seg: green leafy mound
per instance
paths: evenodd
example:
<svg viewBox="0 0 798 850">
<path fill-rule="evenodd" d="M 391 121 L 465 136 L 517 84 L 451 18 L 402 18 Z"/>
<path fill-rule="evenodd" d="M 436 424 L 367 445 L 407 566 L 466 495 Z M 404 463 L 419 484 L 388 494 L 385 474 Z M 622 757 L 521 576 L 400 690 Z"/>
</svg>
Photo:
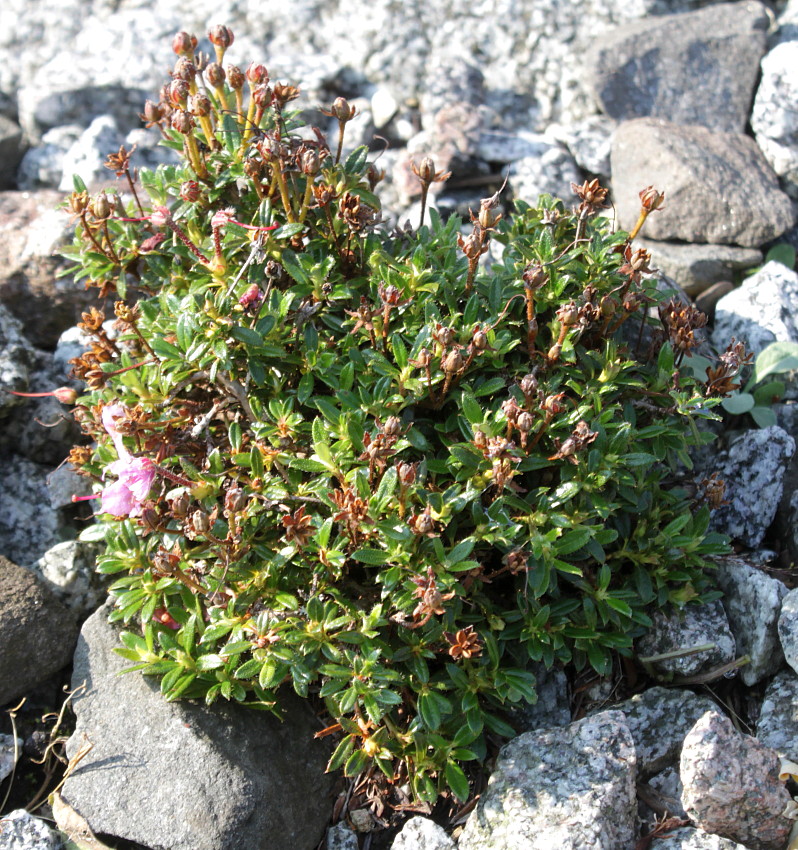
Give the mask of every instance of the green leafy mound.
<svg viewBox="0 0 798 850">
<path fill-rule="evenodd" d="M 503 710 L 536 697 L 530 660 L 610 671 L 613 653 L 630 656 L 633 638 L 650 622 L 645 609 L 716 597 L 705 576 L 705 557 L 724 550 L 722 538 L 708 532 L 709 509 L 696 501 L 688 449 L 702 440 L 695 424 L 716 401 L 676 366 L 694 344 L 695 314 L 668 303 L 659 322 L 646 316 L 662 297 L 647 276 L 647 257 L 596 215 L 606 192 L 595 182 L 577 188 L 582 203 L 574 213 L 547 196 L 503 219 L 495 197 L 486 199 L 463 235 L 461 221 L 429 212 L 429 224 L 388 234 L 380 230 L 375 168 L 361 147 L 343 161 L 284 108 L 296 92 L 249 68 L 249 111 L 234 68 L 225 82 L 201 84 L 190 42 L 160 103 L 144 110 L 184 162 L 141 174 L 141 188 L 126 210 L 118 196 L 89 198 L 80 183 L 69 202 L 80 224 L 71 256 L 88 282 L 119 296 L 115 334 L 97 311 L 83 317 L 93 347 L 73 364 L 89 387 L 76 411 L 96 449 L 75 448 L 72 460 L 97 482 L 106 550 L 99 569 L 114 576 L 115 619 L 128 623 L 120 653 L 146 674 L 158 675 L 166 698 L 230 699 L 279 712 L 279 688 L 322 698 L 340 736 L 330 764 L 353 776 L 374 763 L 392 780 L 409 779 L 414 794 L 430 802 L 447 787 L 463 801 L 470 791 L 463 763 L 486 756 L 485 732 L 513 735 Z M 108 159 L 121 177 L 132 177 L 124 149 Z M 427 160 L 418 171 L 424 195 L 438 175 Z M 331 110 L 343 130 L 353 111 L 338 100 Z M 501 260 L 480 265 L 489 246 Z"/>
</svg>

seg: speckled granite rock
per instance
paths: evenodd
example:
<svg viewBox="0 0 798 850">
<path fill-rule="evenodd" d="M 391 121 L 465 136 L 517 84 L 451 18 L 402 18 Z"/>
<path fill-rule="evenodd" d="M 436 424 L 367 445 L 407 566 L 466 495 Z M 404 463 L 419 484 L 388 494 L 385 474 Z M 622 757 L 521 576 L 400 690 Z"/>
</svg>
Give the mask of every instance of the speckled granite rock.
<svg viewBox="0 0 798 850">
<path fill-rule="evenodd" d="M 622 712 L 607 711 L 555 730 L 527 733 L 514 739 L 502 748 L 488 786 L 467 822 L 459 842 L 459 850 L 505 850 L 522 847 L 526 850 L 602 850 L 632 847 L 635 839 L 635 746 Z"/>
<path fill-rule="evenodd" d="M 329 828 L 326 838 L 326 850 L 358 850 L 359 844 L 356 833 L 344 822 L 339 822 Z"/>
<path fill-rule="evenodd" d="M 537 702 L 533 705 L 522 703 L 512 708 L 511 713 L 520 730 L 526 732 L 560 726 L 568 725 L 571 720 L 567 677 L 561 669 L 546 670 L 545 664 L 531 664 L 529 669 L 534 673 L 536 682 Z"/>
<path fill-rule="evenodd" d="M 749 850 L 745 846 L 730 839 L 708 833 L 702 830 L 689 827 L 682 827 L 673 830 L 669 830 L 664 836 L 658 836 L 653 847 L 657 850 Z"/>
<path fill-rule="evenodd" d="M 756 736 L 760 742 L 770 747 L 780 755 L 798 763 L 798 678 L 792 670 L 782 670 L 772 679 L 765 692 L 756 727 Z"/>
<path fill-rule="evenodd" d="M 60 835 L 49 827 L 47 823 L 39 818 L 33 816 L 23 809 L 17 809 L 0 819 L 0 850 L 60 850 L 64 846 Z"/>
<path fill-rule="evenodd" d="M 705 605 L 687 605 L 684 609 L 656 610 L 652 613 L 652 625 L 636 643 L 637 654 L 644 657 L 657 655 L 711 643 L 715 643 L 715 648 L 695 654 L 652 662 L 654 669 L 664 677 L 681 676 L 691 676 L 701 671 L 722 665 L 734 659 L 736 647 L 723 606 L 718 600 Z"/>
<path fill-rule="evenodd" d="M 781 609 L 778 621 L 778 632 L 785 659 L 792 669 L 798 673 L 798 587 L 789 591 L 782 600 Z"/>
<path fill-rule="evenodd" d="M 776 671 L 784 660 L 778 636 L 778 619 L 782 600 L 787 591 L 786 586 L 780 581 L 755 568 L 740 558 L 730 557 L 718 560 L 717 579 L 719 587 L 724 593 L 723 603 L 736 641 L 738 656 L 748 655 L 751 661 L 739 669 L 743 683 L 750 686 Z"/>
<path fill-rule="evenodd" d="M 697 695 L 687 690 L 654 687 L 614 706 L 615 710 L 622 711 L 634 741 L 638 775 L 643 778 L 651 776 L 678 760 L 684 737 L 702 715 L 716 706 L 708 697 Z"/>
<path fill-rule="evenodd" d="M 698 721 L 685 738 L 680 765 L 680 773 L 684 787 L 682 802 L 690 818 L 704 830 L 738 841 L 752 850 L 783 850 L 793 822 L 782 815 L 792 798 L 779 777 L 779 762 L 776 753 L 752 737 L 738 733 L 728 718 L 716 711 L 709 711 Z"/>
<path fill-rule="evenodd" d="M 711 527 L 726 534 L 751 548 L 759 546 L 775 516 L 783 491 L 783 481 L 787 466 L 795 451 L 795 440 L 777 425 L 765 428 L 749 430 L 733 441 L 727 450 L 719 453 L 712 459 L 710 472 L 717 472 L 726 485 L 725 499 L 728 503 L 712 512 Z"/>
<path fill-rule="evenodd" d="M 719 300 L 716 306 L 715 325 L 712 335 L 713 342 L 719 350 L 723 350 L 732 336 L 745 342 L 748 349 L 756 354 L 775 341 L 785 341 L 798 342 L 798 314 L 793 307 L 798 301 L 798 274 L 780 263 L 771 261 L 753 275 L 745 280 L 742 285 Z"/>
<path fill-rule="evenodd" d="M 447 834 L 443 828 L 427 818 L 421 817 L 413 817 L 405 823 L 391 846 L 391 850 L 455 850 L 456 844 Z"/>
</svg>

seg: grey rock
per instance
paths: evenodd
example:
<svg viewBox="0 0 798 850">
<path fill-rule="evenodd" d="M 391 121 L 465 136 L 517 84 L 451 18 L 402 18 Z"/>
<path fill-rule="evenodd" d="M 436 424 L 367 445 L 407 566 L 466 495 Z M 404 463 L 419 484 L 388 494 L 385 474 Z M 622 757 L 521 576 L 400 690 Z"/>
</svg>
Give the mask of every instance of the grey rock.
<svg viewBox="0 0 798 850">
<path fill-rule="evenodd" d="M 72 497 L 76 495 L 81 496 L 90 495 L 92 491 L 91 480 L 77 473 L 71 464 L 66 463 L 61 465 L 52 472 L 47 479 L 50 507 L 55 510 L 72 506 Z"/>
<path fill-rule="evenodd" d="M 590 850 L 631 847 L 635 839 L 635 749 L 633 739 L 621 712 L 607 711 L 555 730 L 526 733 L 514 739 L 502 748 L 488 786 L 468 820 L 459 841 L 459 850 L 496 850 L 513 847 L 544 850 L 551 848 Z"/>
<path fill-rule="evenodd" d="M 388 125 L 400 110 L 400 103 L 388 88 L 381 86 L 376 88 L 371 96 L 370 103 L 372 118 L 375 128 L 379 130 Z"/>
<path fill-rule="evenodd" d="M 67 153 L 81 135 L 83 128 L 76 124 L 67 124 L 51 129 L 43 135 L 38 145 L 29 149 L 22 158 L 17 173 L 17 185 L 20 190 L 27 191 L 43 188 L 53 188 L 58 186 L 64 173 L 63 163 Z"/>
<path fill-rule="evenodd" d="M 668 813 L 672 816 L 686 818 L 686 814 L 681 804 L 681 796 L 683 789 L 677 763 L 669 766 L 649 779 L 648 784 L 659 796 L 666 805 Z"/>
<path fill-rule="evenodd" d="M 761 264 L 763 256 L 761 251 L 751 248 L 743 248 L 726 245 L 697 245 L 641 239 L 637 239 L 634 244 L 650 252 L 652 259 L 651 265 L 676 281 L 688 295 L 694 297 L 718 282 L 732 280 L 739 272 Z"/>
<path fill-rule="evenodd" d="M 775 675 L 765 691 L 756 726 L 756 737 L 763 744 L 773 749 L 782 757 L 798 763 L 798 679 L 793 670 L 783 670 Z"/>
<path fill-rule="evenodd" d="M 552 144 L 539 156 L 530 156 L 513 162 L 509 169 L 508 183 L 515 198 L 523 200 L 534 206 L 538 201 L 540 195 L 546 193 L 567 201 L 574 196 L 571 184 L 581 182 L 580 174 L 571 156 L 565 148 L 558 144 Z"/>
<path fill-rule="evenodd" d="M 111 173 L 102 166 L 109 153 L 115 153 L 123 142 L 123 137 L 113 117 L 109 115 L 102 115 L 95 118 L 66 152 L 61 163 L 62 176 L 58 186 L 60 191 L 71 192 L 73 188 L 73 176 L 79 176 L 89 188 L 97 183 L 109 180 Z"/>
<path fill-rule="evenodd" d="M 702 715 L 716 706 L 709 698 L 696 695 L 687 690 L 671 689 L 656 686 L 614 706 L 615 710 L 622 711 L 634 741 L 638 776 L 644 778 L 654 775 L 678 760 L 684 737 Z"/>
<path fill-rule="evenodd" d="M 0 304 L 0 420 L 7 417 L 12 408 L 20 404 L 22 399 L 9 395 L 9 391 L 26 391 L 31 366 L 34 360 L 34 351 L 25 337 L 21 326 L 4 305 Z"/>
<path fill-rule="evenodd" d="M 96 290 L 87 290 L 84 281 L 75 281 L 71 275 L 58 276 L 69 265 L 66 260 L 55 255 L 73 239 L 74 225 L 67 211 L 57 209 L 64 197 L 56 191 L 0 192 L 0 301 L 21 323 L 25 335 L 36 347 L 50 351 L 54 349 L 59 335 L 78 321 L 82 311 L 97 303 Z M 64 383 L 67 371 L 62 371 L 60 383 Z"/>
<path fill-rule="evenodd" d="M 715 326 L 712 336 L 716 347 L 722 351 L 731 337 L 744 341 L 748 350 L 758 354 L 773 341 L 788 341 L 798 343 L 798 316 L 794 311 L 793 306 L 798 298 L 798 274 L 776 261 L 771 261 L 750 277 L 745 280 L 742 285 L 722 298 L 716 305 Z"/>
<path fill-rule="evenodd" d="M 455 842 L 448 836 L 444 829 L 427 818 L 421 817 L 413 817 L 404 824 L 391 846 L 391 850 L 456 850 Z"/>
<path fill-rule="evenodd" d="M 29 814 L 25 809 L 16 809 L 0 819 L 0 850 L 61 850 L 64 846 L 60 835 L 49 827 L 46 822 Z"/>
<path fill-rule="evenodd" d="M 778 636 L 778 618 L 782 599 L 787 592 L 786 586 L 780 581 L 751 566 L 741 558 L 729 557 L 717 560 L 717 582 L 724 595 L 723 602 L 737 646 L 738 655 L 748 655 L 751 661 L 739 669 L 743 684 L 751 686 L 777 671 L 784 659 Z"/>
<path fill-rule="evenodd" d="M 21 696 L 69 663 L 77 636 L 77 627 L 73 615 L 57 600 L 55 596 L 31 571 L 19 566 L 0 556 L 0 645 L 3 649 L 0 655 L 0 705 L 4 705 Z"/>
<path fill-rule="evenodd" d="M 22 129 L 17 123 L 0 114 L 0 190 L 14 188 L 16 184 L 16 173 L 23 156 L 27 148 Z"/>
<path fill-rule="evenodd" d="M 85 617 L 97 609 L 107 596 L 107 589 L 111 578 L 95 572 L 96 560 L 100 549 L 98 545 L 77 540 L 72 540 L 57 544 L 47 551 L 35 565 L 34 570 L 64 604 L 79 615 Z"/>
<path fill-rule="evenodd" d="M 757 143 L 776 174 L 781 177 L 787 193 L 794 198 L 798 198 L 798 114 L 794 106 L 798 99 L 798 80 L 794 71 L 798 63 L 798 41 L 789 41 L 777 45 L 763 59 L 761 65 L 761 79 L 751 114 L 751 124 Z"/>
<path fill-rule="evenodd" d="M 158 683 L 135 673 L 118 675 L 128 664 L 112 651 L 118 640 L 118 631 L 107 623 L 108 609 L 102 608 L 85 622 L 75 655 L 73 684 L 87 683 L 87 691 L 75 699 L 76 728 L 66 747 L 72 757 L 87 736 L 94 747 L 64 783 L 62 798 L 87 820 L 93 831 L 132 840 L 157 850 L 281 850 L 286 847 L 311 848 L 321 839 L 329 816 L 332 776 L 323 773 L 330 750 L 312 737 L 318 725 L 307 703 L 285 694 L 285 721 L 240 706 L 216 704 L 210 707 L 190 702 L 167 703 L 159 692 Z"/>
<path fill-rule="evenodd" d="M 21 753 L 23 741 L 20 739 L 8 734 L 0 734 L 0 782 L 6 779 L 13 771 L 17 762 L 18 758 Z"/>
<path fill-rule="evenodd" d="M 11 456 L 4 459 L 3 469 L 5 485 L 0 491 L 0 552 L 21 566 L 31 567 L 51 547 L 76 534 L 64 512 L 50 509 L 47 478 L 52 469 L 17 456 Z"/>
<path fill-rule="evenodd" d="M 657 850 L 749 850 L 745 846 L 727 838 L 721 836 L 708 833 L 700 829 L 694 829 L 690 827 L 680 827 L 676 829 L 669 830 L 663 835 L 657 837 L 655 846 Z"/>
<path fill-rule="evenodd" d="M 734 659 L 736 646 L 722 605 L 718 600 L 705 605 L 688 605 L 682 609 L 656 610 L 652 613 L 652 626 L 636 641 L 637 656 L 648 657 L 690 648 L 710 643 L 715 644 L 715 648 L 694 654 L 652 662 L 653 668 L 667 679 L 676 676 L 691 676 L 708 669 L 722 665 Z"/>
<path fill-rule="evenodd" d="M 786 661 L 794 671 L 798 672 L 798 588 L 794 588 L 783 597 L 778 622 L 778 631 L 779 637 Z"/>
<path fill-rule="evenodd" d="M 778 237 L 792 225 L 794 217 L 790 198 L 778 188 L 778 180 L 753 139 L 738 133 L 716 133 L 701 126 L 684 126 L 653 118 L 640 118 L 620 124 L 613 137 L 611 160 L 614 197 L 621 227 L 628 229 L 634 225 L 639 213 L 639 190 L 650 184 L 666 192 L 666 205 L 647 219 L 644 234 L 648 239 L 736 245 L 755 248 Z"/>
<path fill-rule="evenodd" d="M 543 663 L 530 665 L 535 678 L 535 687 L 538 701 L 532 705 L 522 703 L 511 710 L 512 717 L 520 729 L 526 732 L 569 725 L 571 718 L 568 695 L 568 682 L 565 673 L 559 669 L 547 670 Z"/>
<path fill-rule="evenodd" d="M 711 527 L 726 534 L 752 548 L 760 544 L 773 520 L 782 496 L 784 475 L 789 461 L 795 452 L 795 440 L 775 424 L 766 428 L 746 431 L 731 443 L 728 449 L 717 454 L 710 471 L 717 472 L 726 485 L 725 498 L 726 504 L 714 510 L 711 517 Z"/>
<path fill-rule="evenodd" d="M 509 132 L 498 129 L 487 129 L 481 131 L 475 145 L 474 152 L 478 158 L 487 162 L 505 164 L 511 163 L 526 158 L 540 158 L 558 145 L 557 139 L 550 135 L 548 131 L 544 134 L 533 133 L 527 131 Z"/>
<path fill-rule="evenodd" d="M 684 788 L 682 803 L 691 820 L 704 830 L 738 841 L 752 850 L 783 850 L 793 822 L 782 815 L 791 800 L 790 794 L 779 779 L 779 760 L 775 752 L 752 737 L 738 733 L 728 718 L 716 711 L 709 711 L 698 721 L 685 738 L 680 765 L 680 773 Z"/>
<path fill-rule="evenodd" d="M 603 115 L 593 115 L 567 125 L 553 125 L 547 129 L 547 135 L 552 135 L 565 145 L 580 168 L 591 174 L 608 178 L 611 172 L 610 157 L 612 136 L 617 126 L 617 122 Z"/>
<path fill-rule="evenodd" d="M 584 72 L 603 111 L 615 120 L 626 120 L 641 117 L 666 118 L 676 124 L 699 125 L 723 132 L 744 133 L 758 72 L 758 64 L 765 50 L 769 19 L 764 4 L 747 1 L 717 4 L 694 12 L 648 18 L 620 26 L 603 37 L 584 59 Z"/>
<path fill-rule="evenodd" d="M 330 827 L 328 831 L 326 839 L 326 850 L 358 850 L 359 846 L 357 835 L 345 822 L 340 822 Z"/>
</svg>

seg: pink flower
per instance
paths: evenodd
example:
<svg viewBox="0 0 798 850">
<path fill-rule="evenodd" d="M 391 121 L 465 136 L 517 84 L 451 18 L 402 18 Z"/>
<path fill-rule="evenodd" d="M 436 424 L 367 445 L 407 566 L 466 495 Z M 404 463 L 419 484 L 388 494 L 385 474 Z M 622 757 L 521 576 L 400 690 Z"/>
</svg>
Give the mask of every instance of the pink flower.
<svg viewBox="0 0 798 850">
<path fill-rule="evenodd" d="M 149 458 L 132 456 L 123 444 L 122 435 L 117 427 L 117 421 L 125 417 L 125 409 L 120 403 L 104 406 L 101 416 L 103 426 L 113 441 L 119 458 L 108 466 L 108 470 L 118 477 L 117 481 L 105 487 L 102 492 L 102 511 L 117 516 L 137 516 L 141 514 L 142 508 L 155 479 L 157 467 Z"/>
<path fill-rule="evenodd" d="M 141 514 L 144 503 L 154 482 L 157 470 L 156 466 L 149 458 L 135 457 L 128 454 L 108 466 L 109 470 L 118 476 L 118 480 L 104 488 L 102 492 L 102 511 L 116 516 L 137 516 Z"/>
</svg>

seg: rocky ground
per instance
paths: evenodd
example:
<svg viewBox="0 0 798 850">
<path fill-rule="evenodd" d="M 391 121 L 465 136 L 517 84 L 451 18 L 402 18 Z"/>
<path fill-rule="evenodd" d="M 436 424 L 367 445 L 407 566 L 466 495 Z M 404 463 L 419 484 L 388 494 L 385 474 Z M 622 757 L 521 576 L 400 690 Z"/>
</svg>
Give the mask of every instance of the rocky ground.
<svg viewBox="0 0 798 850">
<path fill-rule="evenodd" d="M 77 433 L 66 409 L 51 397 L 24 401 L 7 391 L 40 391 L 67 384 L 68 360 L 81 350 L 75 321 L 94 299 L 53 254 L 71 238 L 69 215 L 56 209 L 76 172 L 93 187 L 114 179 L 102 162 L 121 145 L 137 144 L 137 165 L 153 167 L 167 155 L 137 117 L 145 99 L 160 89 L 174 31 L 206 33 L 210 24 L 225 23 L 235 32 L 234 61 L 265 60 L 273 77 L 303 86 L 302 108 L 335 134 L 315 107 L 345 95 L 360 109 L 344 143 L 369 145 L 389 181 L 389 221 L 417 220 L 418 185 L 409 164 L 425 154 L 453 175 L 432 200 L 442 214 L 466 212 L 501 186 L 504 202 L 548 192 L 571 200 L 570 184 L 595 175 L 611 185 L 617 222 L 630 229 L 637 215 L 639 190 L 651 184 L 666 191 L 666 209 L 651 217 L 640 245 L 652 252 L 654 265 L 713 317 L 708 344 L 722 350 L 732 335 L 758 353 L 774 341 L 798 343 L 798 278 L 788 246 L 798 246 L 798 4 L 685 0 L 421 0 L 211 2 L 207 0 L 5 0 L 0 13 L 0 445 L 5 481 L 0 496 L 0 768 L 0 850 L 99 846 L 89 829 L 109 847 L 160 850 L 282 849 L 505 850 L 524 848 L 784 850 L 798 809 L 791 796 L 798 769 L 798 500 L 796 372 L 788 374 L 773 418 L 732 417 L 716 443 L 696 459 L 700 469 L 727 481 L 727 503 L 714 512 L 713 524 L 734 540 L 736 555 L 717 565 L 722 601 L 678 615 L 664 610 L 636 647 L 645 664 L 620 666 L 608 682 L 540 669 L 538 704 L 512 719 L 521 734 L 500 749 L 476 784 L 480 797 L 471 805 L 391 813 L 368 789 L 323 774 L 327 747 L 312 736 L 322 725 L 305 702 L 293 703 L 284 724 L 232 707 L 165 704 L 153 684 L 134 674 L 120 677 L 115 632 L 106 622 L 103 582 L 92 570 L 96 544 L 76 538 L 88 523 L 70 499 L 85 486 L 62 462 Z M 71 774 L 52 804 L 22 809 L 59 780 L 65 736 Z M 62 703 L 70 672 L 75 717 L 41 719 Z M 77 842 L 71 846 L 40 817 L 53 817 Z M 702 653 L 672 657 L 676 650 L 710 644 Z"/>
</svg>

